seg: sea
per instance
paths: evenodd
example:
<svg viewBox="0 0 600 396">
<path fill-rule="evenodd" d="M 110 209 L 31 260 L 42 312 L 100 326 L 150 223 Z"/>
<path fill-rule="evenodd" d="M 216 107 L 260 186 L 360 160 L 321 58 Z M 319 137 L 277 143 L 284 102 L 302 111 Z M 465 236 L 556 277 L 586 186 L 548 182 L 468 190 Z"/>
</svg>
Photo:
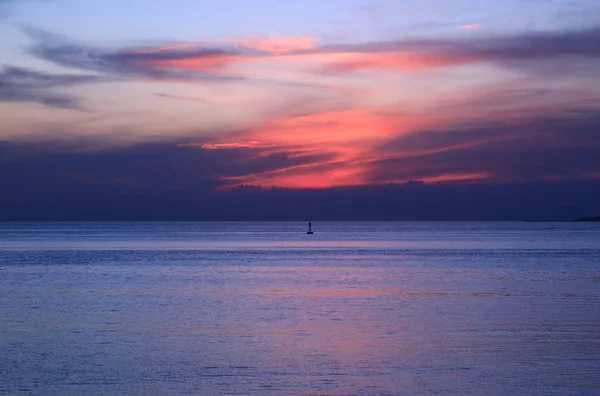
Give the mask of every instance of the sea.
<svg viewBox="0 0 600 396">
<path fill-rule="evenodd" d="M 312 222 L 314 235 L 306 235 L 307 222 L 53 223 L 0 223 L 0 395 L 420 395 L 578 395 L 600 395 L 600 223 L 450 222 Z"/>
</svg>

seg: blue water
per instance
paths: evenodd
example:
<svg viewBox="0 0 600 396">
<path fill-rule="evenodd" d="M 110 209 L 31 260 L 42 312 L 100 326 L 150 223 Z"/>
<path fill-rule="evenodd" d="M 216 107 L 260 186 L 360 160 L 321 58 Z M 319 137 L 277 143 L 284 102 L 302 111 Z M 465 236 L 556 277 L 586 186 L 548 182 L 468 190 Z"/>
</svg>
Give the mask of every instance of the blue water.
<svg viewBox="0 0 600 396">
<path fill-rule="evenodd" d="M 313 221 L 314 235 L 307 236 L 305 223 L 0 223 L 0 394 L 22 395 L 600 395 L 600 223 L 322 223 Z"/>
</svg>

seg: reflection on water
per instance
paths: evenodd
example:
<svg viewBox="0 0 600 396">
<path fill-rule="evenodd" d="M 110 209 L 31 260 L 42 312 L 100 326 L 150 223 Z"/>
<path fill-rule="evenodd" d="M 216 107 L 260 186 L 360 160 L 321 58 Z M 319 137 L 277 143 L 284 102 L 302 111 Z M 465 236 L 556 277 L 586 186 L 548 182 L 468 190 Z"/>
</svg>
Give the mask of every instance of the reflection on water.
<svg viewBox="0 0 600 396">
<path fill-rule="evenodd" d="M 205 224 L 167 225 L 76 225 L 83 233 L 78 237 L 72 225 L 0 226 L 0 292 L 0 394 L 21 395 L 224 395 L 598 395 L 600 384 L 600 249 L 592 247 L 600 238 L 600 228 L 578 228 L 567 224 L 546 230 L 528 225 L 453 225 L 443 224 L 419 225 L 415 233 L 422 235 L 422 241 L 399 240 L 415 225 L 371 224 L 370 239 L 360 239 L 365 226 L 329 224 L 339 235 L 314 236 L 322 240 L 305 241 L 288 225 L 281 225 L 279 240 L 265 240 L 274 227 L 270 224 L 235 225 L 243 230 L 227 239 L 224 224 L 212 232 Z M 80 248 L 95 245 L 97 250 Z"/>
</svg>

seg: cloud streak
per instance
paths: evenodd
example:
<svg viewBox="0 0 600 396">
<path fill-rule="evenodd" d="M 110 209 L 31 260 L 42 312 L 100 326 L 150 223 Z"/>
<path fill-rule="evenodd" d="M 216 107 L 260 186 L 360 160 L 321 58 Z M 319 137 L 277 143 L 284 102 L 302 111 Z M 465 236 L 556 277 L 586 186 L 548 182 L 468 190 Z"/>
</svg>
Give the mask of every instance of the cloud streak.
<svg viewBox="0 0 600 396">
<path fill-rule="evenodd" d="M 126 78 L 178 79 L 182 80 L 197 79 L 231 79 L 232 77 L 215 73 L 220 68 L 238 58 L 242 57 L 250 52 L 260 53 L 254 50 L 237 48 L 209 48 L 193 43 L 178 43 L 169 45 L 143 48 L 104 49 L 72 43 L 59 36 L 33 29 L 27 29 L 27 33 L 35 41 L 30 51 L 33 55 L 61 66 L 75 69 L 98 72 Z M 164 67 L 169 63 L 173 67 Z"/>
<path fill-rule="evenodd" d="M 25 102 L 36 103 L 51 107 L 65 109 L 73 109 L 82 110 L 81 100 L 76 97 L 48 92 L 49 89 L 59 87 L 83 84 L 102 81 L 98 77 L 86 75 L 65 74 L 61 75 L 43 73 L 17 67 L 12 67 L 8 66 L 0 70 L 0 101 L 11 102 Z"/>
<path fill-rule="evenodd" d="M 591 28 L 569 31 L 526 33 L 519 35 L 448 39 L 401 40 L 339 45 L 331 44 L 318 45 L 315 37 L 278 37 L 266 38 L 253 36 L 231 39 L 230 43 L 176 43 L 171 45 L 132 49 L 104 50 L 68 43 L 61 39 L 30 30 L 30 35 L 37 41 L 31 52 L 41 58 L 64 66 L 128 76 L 142 76 L 160 79 L 219 79 L 240 77 L 239 68 L 248 65 L 279 62 L 292 69 L 300 64 L 308 65 L 315 71 L 353 72 L 372 69 L 414 71 L 488 62 L 504 65 L 508 62 L 521 61 L 529 62 L 569 58 L 571 63 L 582 57 L 597 60 L 600 56 L 600 28 Z M 462 28 L 474 29 L 480 25 L 467 25 Z"/>
<path fill-rule="evenodd" d="M 379 160 L 370 164 L 370 183 L 383 183 L 413 179 L 433 179 L 444 180 L 444 175 L 481 175 L 488 180 L 502 183 L 517 182 L 527 182 L 556 179 L 600 178 L 600 162 L 594 153 L 600 150 L 600 112 L 596 111 L 582 111 L 578 114 L 567 114 L 528 119 L 517 124 L 502 122 L 468 126 L 456 126 L 444 130 L 418 131 L 394 138 L 377 148 Z"/>
<path fill-rule="evenodd" d="M 483 25 L 478 23 L 474 24 L 472 24 L 464 25 L 459 28 L 462 30 L 477 30 L 483 28 Z"/>
<path fill-rule="evenodd" d="M 570 179 L 593 178 L 600 173 L 600 163 L 596 154 L 600 149 L 600 109 L 564 109 L 552 116 L 542 112 L 513 120 L 482 120 L 440 124 L 436 129 L 420 130 L 418 121 L 380 109 L 363 109 L 344 112 L 332 112 L 279 119 L 251 131 L 224 136 L 219 139 L 191 146 L 218 152 L 242 147 L 257 156 L 286 154 L 290 158 L 300 154 L 305 159 L 311 158 L 319 160 L 299 163 L 288 163 L 284 166 L 236 176 L 225 175 L 220 179 L 230 186 L 243 184 L 297 188 L 321 188 L 329 186 L 345 186 L 394 183 L 402 183 L 412 179 L 435 181 L 485 180 L 502 183 L 526 181 L 531 182 L 554 178 Z"/>
<path fill-rule="evenodd" d="M 558 59 L 571 58 L 570 62 L 575 62 L 579 56 L 596 60 L 600 59 L 600 28 L 592 28 L 573 31 L 522 34 L 518 35 L 481 37 L 466 39 L 405 40 L 346 45 L 342 46 L 327 46 L 321 49 L 322 53 L 350 54 L 347 59 L 330 64 L 328 68 L 340 71 L 351 71 L 369 68 L 387 69 L 416 70 L 489 62 L 493 62 L 501 66 L 513 61 L 542 61 L 550 59 Z M 348 64 L 357 66 L 347 68 Z"/>
</svg>

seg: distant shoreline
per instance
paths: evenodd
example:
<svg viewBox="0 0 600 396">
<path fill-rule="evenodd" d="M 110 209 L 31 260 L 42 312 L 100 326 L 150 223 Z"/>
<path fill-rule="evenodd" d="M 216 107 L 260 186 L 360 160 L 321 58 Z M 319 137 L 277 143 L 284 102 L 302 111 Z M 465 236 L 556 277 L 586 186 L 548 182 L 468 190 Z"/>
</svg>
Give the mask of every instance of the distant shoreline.
<svg viewBox="0 0 600 396">
<path fill-rule="evenodd" d="M 524 222 L 600 222 L 600 216 L 596 217 L 590 217 L 582 218 L 571 220 L 524 220 Z"/>
<path fill-rule="evenodd" d="M 54 219 L 50 220 L 38 220 L 0 219 L 0 224 L 11 223 L 251 223 L 255 222 L 260 223 L 306 223 L 305 219 L 263 220 L 250 220 L 246 219 L 232 220 L 198 219 L 185 220 L 177 219 L 162 219 L 158 220 L 150 219 L 117 219 L 103 220 L 99 219 L 79 220 L 64 219 L 58 220 Z M 569 219 L 571 220 L 559 219 L 530 219 L 520 220 L 516 219 L 508 220 L 394 220 L 382 220 L 378 219 L 374 220 L 336 219 L 327 219 L 319 220 L 319 222 L 350 223 L 380 223 L 384 222 L 395 223 L 494 223 L 498 222 L 505 223 L 525 222 L 530 223 L 561 223 L 584 222 L 600 222 L 600 217 L 589 217 L 591 218 Z"/>
<path fill-rule="evenodd" d="M 596 216 L 598 217 L 579 218 L 581 219 L 574 220 L 572 221 L 579 222 L 600 222 L 600 216 Z"/>
</svg>

